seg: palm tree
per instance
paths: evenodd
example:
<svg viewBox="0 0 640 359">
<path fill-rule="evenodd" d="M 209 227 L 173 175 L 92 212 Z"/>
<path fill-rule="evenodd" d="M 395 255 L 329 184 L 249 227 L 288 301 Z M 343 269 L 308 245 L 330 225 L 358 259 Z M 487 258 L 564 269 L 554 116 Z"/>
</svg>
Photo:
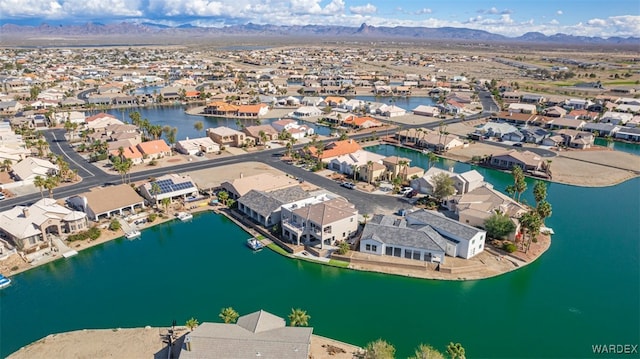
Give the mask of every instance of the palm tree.
<svg viewBox="0 0 640 359">
<path fill-rule="evenodd" d="M 308 322 L 310 318 L 310 316 L 304 311 L 300 309 L 293 309 L 292 307 L 292 310 L 288 317 L 291 326 L 295 327 L 296 326 L 308 326 Z"/>
<path fill-rule="evenodd" d="M 373 166 L 374 162 L 372 161 L 368 161 L 367 164 L 367 179 L 369 184 L 371 184 L 373 175 Z"/>
<path fill-rule="evenodd" d="M 429 152 L 427 155 L 428 162 L 429 166 L 430 169 L 437 160 L 438 160 L 438 156 L 432 152 Z"/>
<path fill-rule="evenodd" d="M 226 205 L 229 198 L 229 196 L 228 192 L 224 191 L 219 191 L 221 192 L 218 192 L 217 196 L 220 201 L 223 205 Z"/>
<path fill-rule="evenodd" d="M 158 200 L 157 196 L 161 193 L 162 193 L 162 190 L 156 181 L 155 181 L 151 183 L 150 194 L 154 197 L 157 205 Z"/>
<path fill-rule="evenodd" d="M 444 359 L 444 355 L 436 349 L 429 345 L 425 344 L 421 344 L 416 348 L 414 356 L 413 356 L 408 359 Z"/>
<path fill-rule="evenodd" d="M 232 307 L 228 307 L 226 308 L 222 308 L 220 313 L 219 316 L 223 321 L 223 322 L 227 324 L 236 322 L 239 316 L 239 315 Z"/>
<path fill-rule="evenodd" d="M 13 162 L 9 159 L 4 159 L 2 163 L 2 167 L 3 171 L 8 172 L 10 173 Z"/>
<path fill-rule="evenodd" d="M 367 214 L 363 214 L 362 216 L 364 220 L 364 223 L 366 226 L 367 220 L 370 216 Z"/>
<path fill-rule="evenodd" d="M 169 213 L 169 207 L 171 203 L 171 199 L 167 197 L 168 198 L 163 198 L 161 201 L 161 203 L 165 209 L 165 212 L 168 213 Z"/>
<path fill-rule="evenodd" d="M 190 331 L 194 331 L 192 330 L 197 327 L 199 324 L 198 320 L 193 317 L 186 321 L 185 326 L 189 328 Z"/>
<path fill-rule="evenodd" d="M 36 176 L 34 179 L 34 185 L 39 188 L 41 193 L 41 197 L 44 198 L 43 190 L 45 186 L 46 181 L 43 177 L 39 176 Z"/>
<path fill-rule="evenodd" d="M 451 359 L 465 359 L 465 350 L 460 343 L 456 343 L 450 342 L 447 347 L 447 353 L 450 355 Z"/>
<path fill-rule="evenodd" d="M 407 180 L 407 173 L 409 161 L 405 160 L 401 160 L 398 162 L 399 168 L 400 166 L 399 172 L 402 172 L 402 176 L 401 176 L 403 180 Z"/>
<path fill-rule="evenodd" d="M 60 177 L 54 175 L 52 176 L 48 176 L 45 181 L 44 183 L 44 187 L 48 190 L 50 199 L 51 198 L 53 198 L 53 189 L 58 186 L 58 185 L 60 181 Z"/>
</svg>

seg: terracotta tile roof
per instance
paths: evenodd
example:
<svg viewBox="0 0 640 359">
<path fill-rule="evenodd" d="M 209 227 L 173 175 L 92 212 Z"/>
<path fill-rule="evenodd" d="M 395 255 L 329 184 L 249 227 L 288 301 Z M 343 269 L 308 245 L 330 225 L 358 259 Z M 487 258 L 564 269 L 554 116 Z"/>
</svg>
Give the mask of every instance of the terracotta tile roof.
<svg viewBox="0 0 640 359">
<path fill-rule="evenodd" d="M 141 143 L 137 145 L 138 149 L 143 153 L 148 155 L 172 151 L 163 139 L 158 140 L 150 141 Z"/>
<path fill-rule="evenodd" d="M 143 154 L 135 147 L 131 146 L 127 147 L 123 147 L 123 157 L 127 159 L 131 159 L 142 158 Z M 112 156 L 117 156 L 120 154 L 119 153 L 118 149 L 117 149 L 110 152 Z"/>
<path fill-rule="evenodd" d="M 362 150 L 362 148 L 356 141 L 350 140 L 335 141 L 326 145 L 322 152 L 321 159 L 325 159 L 335 157 L 342 155 L 353 153 L 359 150 Z M 309 151 L 310 151 L 312 156 L 316 156 L 317 149 L 315 147 L 311 147 Z"/>
<path fill-rule="evenodd" d="M 267 107 L 267 105 L 265 104 L 255 104 L 253 105 L 240 105 L 238 108 L 238 112 L 243 113 L 247 113 L 258 114 L 262 108 Z"/>
</svg>

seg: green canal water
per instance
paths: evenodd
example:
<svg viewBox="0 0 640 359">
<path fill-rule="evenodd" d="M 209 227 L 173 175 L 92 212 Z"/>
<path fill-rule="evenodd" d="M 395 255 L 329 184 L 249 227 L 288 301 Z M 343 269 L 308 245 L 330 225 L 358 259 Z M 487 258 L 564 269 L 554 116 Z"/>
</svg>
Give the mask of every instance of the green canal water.
<svg viewBox="0 0 640 359">
<path fill-rule="evenodd" d="M 396 345 L 398 357 L 407 357 L 420 342 L 427 342 L 442 350 L 449 341 L 462 342 L 470 358 L 571 358 L 600 357 L 592 354 L 592 344 L 638 344 L 640 336 L 639 254 L 640 180 L 636 179 L 615 186 L 589 189 L 552 183 L 547 190 L 554 214 L 547 224 L 555 230 L 551 248 L 536 262 L 522 269 L 491 279 L 463 282 L 432 281 L 339 269 L 285 258 L 269 250 L 253 253 L 244 244 L 249 235 L 225 218 L 211 213 L 196 216 L 192 222 L 164 224 L 145 231 L 140 239 L 131 241 L 120 239 L 89 249 L 70 259 L 57 261 L 13 277 L 14 284 L 0 292 L 0 357 L 5 356 L 25 345 L 51 333 L 89 328 L 168 326 L 174 319 L 181 324 L 192 316 L 201 321 L 219 321 L 217 316 L 221 307 L 232 306 L 243 315 L 263 308 L 284 318 L 294 306 L 307 310 L 315 333 L 363 346 L 370 341 L 383 338 Z M 510 176 L 501 172 L 478 169 L 500 190 L 510 181 Z M 439 166 L 465 170 L 469 165 L 439 162 Z M 421 155 L 400 150 L 398 154 L 424 160 Z M 372 149 L 382 153 L 392 151 L 382 145 Z"/>
</svg>

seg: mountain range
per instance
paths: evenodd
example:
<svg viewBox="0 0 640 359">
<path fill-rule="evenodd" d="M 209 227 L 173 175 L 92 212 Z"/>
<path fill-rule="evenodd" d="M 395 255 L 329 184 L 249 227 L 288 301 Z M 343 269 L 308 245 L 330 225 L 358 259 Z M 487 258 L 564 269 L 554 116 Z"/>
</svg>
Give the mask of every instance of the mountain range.
<svg viewBox="0 0 640 359">
<path fill-rule="evenodd" d="M 172 37 L 241 36 L 290 37 L 308 37 L 316 39 L 329 38 L 333 40 L 360 38 L 370 40 L 408 39 L 415 40 L 436 40 L 490 42 L 511 42 L 576 45 L 584 44 L 601 45 L 640 45 L 640 37 L 615 37 L 605 38 L 568 35 L 560 33 L 548 36 L 538 32 L 529 32 L 517 37 L 509 37 L 480 30 L 464 28 L 443 27 L 437 28 L 396 26 L 396 27 L 371 26 L 364 23 L 359 27 L 312 25 L 301 26 L 261 25 L 251 23 L 221 27 L 199 27 L 187 24 L 174 27 L 149 22 L 143 23 L 124 22 L 107 24 L 89 22 L 81 25 L 51 25 L 44 23 L 38 26 L 27 26 L 5 23 L 0 28 L 0 32 L 4 36 L 19 35 L 23 37 L 56 36 L 70 36 L 74 37 L 91 36 L 138 36 L 157 37 L 168 36 Z"/>
</svg>

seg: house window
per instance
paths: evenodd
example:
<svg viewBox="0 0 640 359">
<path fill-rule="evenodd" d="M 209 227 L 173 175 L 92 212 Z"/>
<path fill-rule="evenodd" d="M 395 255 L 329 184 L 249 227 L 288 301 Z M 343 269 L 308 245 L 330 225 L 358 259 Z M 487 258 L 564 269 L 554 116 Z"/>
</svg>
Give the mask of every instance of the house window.
<svg viewBox="0 0 640 359">
<path fill-rule="evenodd" d="M 371 246 L 372 250 L 372 251 L 377 252 L 377 245 L 373 245 Z"/>
<path fill-rule="evenodd" d="M 432 261 L 432 257 L 431 253 L 425 253 L 424 257 L 423 258 L 424 261 L 430 262 Z"/>
<path fill-rule="evenodd" d="M 367 251 L 371 251 L 371 245 L 370 244 L 366 244 L 365 248 Z"/>
<path fill-rule="evenodd" d="M 413 259 L 416 260 L 420 260 L 420 258 L 421 252 L 419 251 L 414 251 L 413 254 Z"/>
<path fill-rule="evenodd" d="M 411 259 L 412 257 L 412 251 L 407 249 L 406 251 L 405 249 L 405 258 Z"/>
<path fill-rule="evenodd" d="M 472 245 L 475 244 L 475 240 L 474 238 L 471 242 Z"/>
<path fill-rule="evenodd" d="M 393 252 L 393 247 L 386 247 L 385 252 L 385 254 L 391 256 Z"/>
<path fill-rule="evenodd" d="M 394 248 L 394 256 L 399 257 L 401 257 L 401 253 L 402 249 L 400 248 Z"/>
</svg>

